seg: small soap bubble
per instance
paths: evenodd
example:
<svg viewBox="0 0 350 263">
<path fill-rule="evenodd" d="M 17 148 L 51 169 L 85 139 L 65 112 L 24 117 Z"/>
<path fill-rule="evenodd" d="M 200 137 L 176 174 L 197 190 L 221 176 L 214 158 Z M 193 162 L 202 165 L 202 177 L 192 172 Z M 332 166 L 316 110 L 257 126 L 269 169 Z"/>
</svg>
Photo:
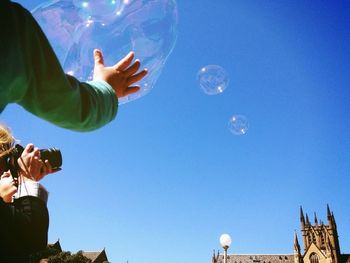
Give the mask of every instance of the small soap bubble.
<svg viewBox="0 0 350 263">
<path fill-rule="evenodd" d="M 207 65 L 199 70 L 197 76 L 199 83 L 200 87 L 206 95 L 216 95 L 221 93 L 227 88 L 229 81 L 228 75 L 226 71 L 221 66 L 215 65 Z"/>
<path fill-rule="evenodd" d="M 249 128 L 249 123 L 247 118 L 243 115 L 233 115 L 230 119 L 228 123 L 228 127 L 231 133 L 235 135 L 245 135 L 247 132 Z"/>
</svg>

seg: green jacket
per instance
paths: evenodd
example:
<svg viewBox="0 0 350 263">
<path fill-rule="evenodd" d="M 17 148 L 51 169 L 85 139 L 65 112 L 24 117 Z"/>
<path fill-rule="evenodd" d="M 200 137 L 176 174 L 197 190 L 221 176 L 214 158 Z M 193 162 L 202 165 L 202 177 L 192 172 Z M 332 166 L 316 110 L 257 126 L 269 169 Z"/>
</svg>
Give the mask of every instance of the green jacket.
<svg viewBox="0 0 350 263">
<path fill-rule="evenodd" d="M 65 74 L 59 62 L 46 37 L 30 12 L 19 5 L 6 0 L 0 0 L 0 113 L 10 103 L 16 103 L 35 115 L 63 128 L 79 131 L 88 131 L 100 128 L 114 119 L 118 108 L 118 100 L 111 86 L 103 81 L 95 81 L 83 83 L 71 76 Z"/>
</svg>

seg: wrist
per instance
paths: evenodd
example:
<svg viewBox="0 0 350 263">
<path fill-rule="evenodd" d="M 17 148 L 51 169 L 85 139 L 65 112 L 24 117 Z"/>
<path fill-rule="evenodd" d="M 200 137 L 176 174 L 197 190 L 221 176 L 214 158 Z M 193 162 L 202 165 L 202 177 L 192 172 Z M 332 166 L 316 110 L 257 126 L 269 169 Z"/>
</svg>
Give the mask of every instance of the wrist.
<svg viewBox="0 0 350 263">
<path fill-rule="evenodd" d="M 20 181 L 36 181 L 34 176 L 30 173 L 22 171 L 19 174 L 18 179 L 19 177 Z"/>
</svg>

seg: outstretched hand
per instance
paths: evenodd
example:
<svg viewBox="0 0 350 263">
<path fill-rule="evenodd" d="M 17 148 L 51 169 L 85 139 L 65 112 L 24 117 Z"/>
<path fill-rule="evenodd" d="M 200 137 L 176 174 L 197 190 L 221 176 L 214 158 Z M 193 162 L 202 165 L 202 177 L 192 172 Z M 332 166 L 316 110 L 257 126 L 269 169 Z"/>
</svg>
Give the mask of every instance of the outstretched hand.
<svg viewBox="0 0 350 263">
<path fill-rule="evenodd" d="M 141 65 L 139 59 L 132 63 L 135 53 L 131 52 L 122 59 L 116 64 L 114 66 L 108 67 L 105 66 L 102 52 L 96 48 L 94 51 L 94 63 L 95 61 L 94 69 L 93 80 L 103 80 L 110 84 L 114 90 L 118 98 L 126 96 L 139 91 L 140 87 L 136 85 L 132 85 L 136 82 L 142 79 L 147 73 L 147 69 L 144 69 L 138 72 Z"/>
</svg>

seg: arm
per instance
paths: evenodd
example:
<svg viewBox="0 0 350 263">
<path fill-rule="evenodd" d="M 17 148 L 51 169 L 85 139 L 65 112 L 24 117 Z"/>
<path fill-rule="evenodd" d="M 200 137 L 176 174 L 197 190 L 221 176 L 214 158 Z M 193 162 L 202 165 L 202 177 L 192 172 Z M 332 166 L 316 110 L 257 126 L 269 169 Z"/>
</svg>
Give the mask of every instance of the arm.
<svg viewBox="0 0 350 263">
<path fill-rule="evenodd" d="M 14 199 L 12 211 L 13 215 L 13 220 L 16 226 L 22 244 L 25 249 L 28 249 L 28 252 L 34 252 L 40 250 L 45 249 L 47 245 L 49 222 L 49 215 L 47 205 L 48 192 L 42 185 L 34 181 L 27 181 L 20 186 Z"/>
<path fill-rule="evenodd" d="M 43 162 L 40 158 L 40 153 L 38 148 L 34 148 L 33 144 L 28 144 L 25 148 L 21 156 L 18 161 L 20 169 L 18 181 L 19 183 L 18 188 L 14 182 L 10 172 L 4 172 L 0 181 L 0 222 L 4 230 L 2 233 L 3 237 L 2 243 L 7 247 L 7 250 L 24 254 L 28 254 L 45 248 L 47 244 L 47 237 L 49 222 L 49 217 L 46 205 L 48 194 L 48 191 L 36 181 L 41 179 L 47 174 L 52 172 L 51 167 L 47 161 Z M 11 203 L 13 195 L 15 200 Z"/>
<path fill-rule="evenodd" d="M 132 59 L 127 60 L 126 67 L 118 67 L 104 68 L 114 73 L 114 77 L 108 79 L 102 74 L 93 81 L 88 83 L 80 82 L 72 76 L 65 75 L 46 37 L 30 13 L 19 5 L 5 1 L 0 4 L 0 26 L 2 35 L 9 36 L 0 40 L 1 51 L 4 55 L 1 60 L 0 69 L 5 83 L 0 79 L 0 86 L 4 86 L 8 91 L 7 97 L 9 102 L 15 102 L 37 116 L 64 128 L 80 131 L 87 131 L 96 129 L 103 126 L 113 120 L 116 116 L 118 105 L 117 95 L 121 94 L 126 95 L 139 90 L 129 86 L 146 74 L 145 70 L 134 76 L 134 69 L 139 67 L 137 61 L 129 67 Z M 128 80 L 121 85 L 115 85 L 115 80 L 124 78 Z M 94 59 L 101 57 L 103 62 L 102 54 Z"/>
<path fill-rule="evenodd" d="M 2 243 L 6 243 L 6 246 L 11 250 L 17 251 L 21 253 L 31 253 L 45 248 L 47 244 L 47 240 L 49 221 L 49 214 L 45 203 L 39 198 L 32 196 L 26 196 L 14 200 L 14 203 L 10 204 L 6 203 L 0 198 L 0 213 L 1 217 L 0 221 L 3 229 L 2 234 L 3 239 Z"/>
<path fill-rule="evenodd" d="M 11 175 L 9 172 L 4 172 L 0 181 L 0 223 L 2 227 L 1 233 L 2 237 L 0 242 L 8 253 L 21 254 L 28 254 L 45 248 L 47 244 L 47 236 L 49 221 L 49 217 L 46 204 L 48 193 L 38 182 L 27 180 L 22 182 L 18 191 Z M 12 198 L 15 194 L 14 202 L 12 202 Z"/>
</svg>

